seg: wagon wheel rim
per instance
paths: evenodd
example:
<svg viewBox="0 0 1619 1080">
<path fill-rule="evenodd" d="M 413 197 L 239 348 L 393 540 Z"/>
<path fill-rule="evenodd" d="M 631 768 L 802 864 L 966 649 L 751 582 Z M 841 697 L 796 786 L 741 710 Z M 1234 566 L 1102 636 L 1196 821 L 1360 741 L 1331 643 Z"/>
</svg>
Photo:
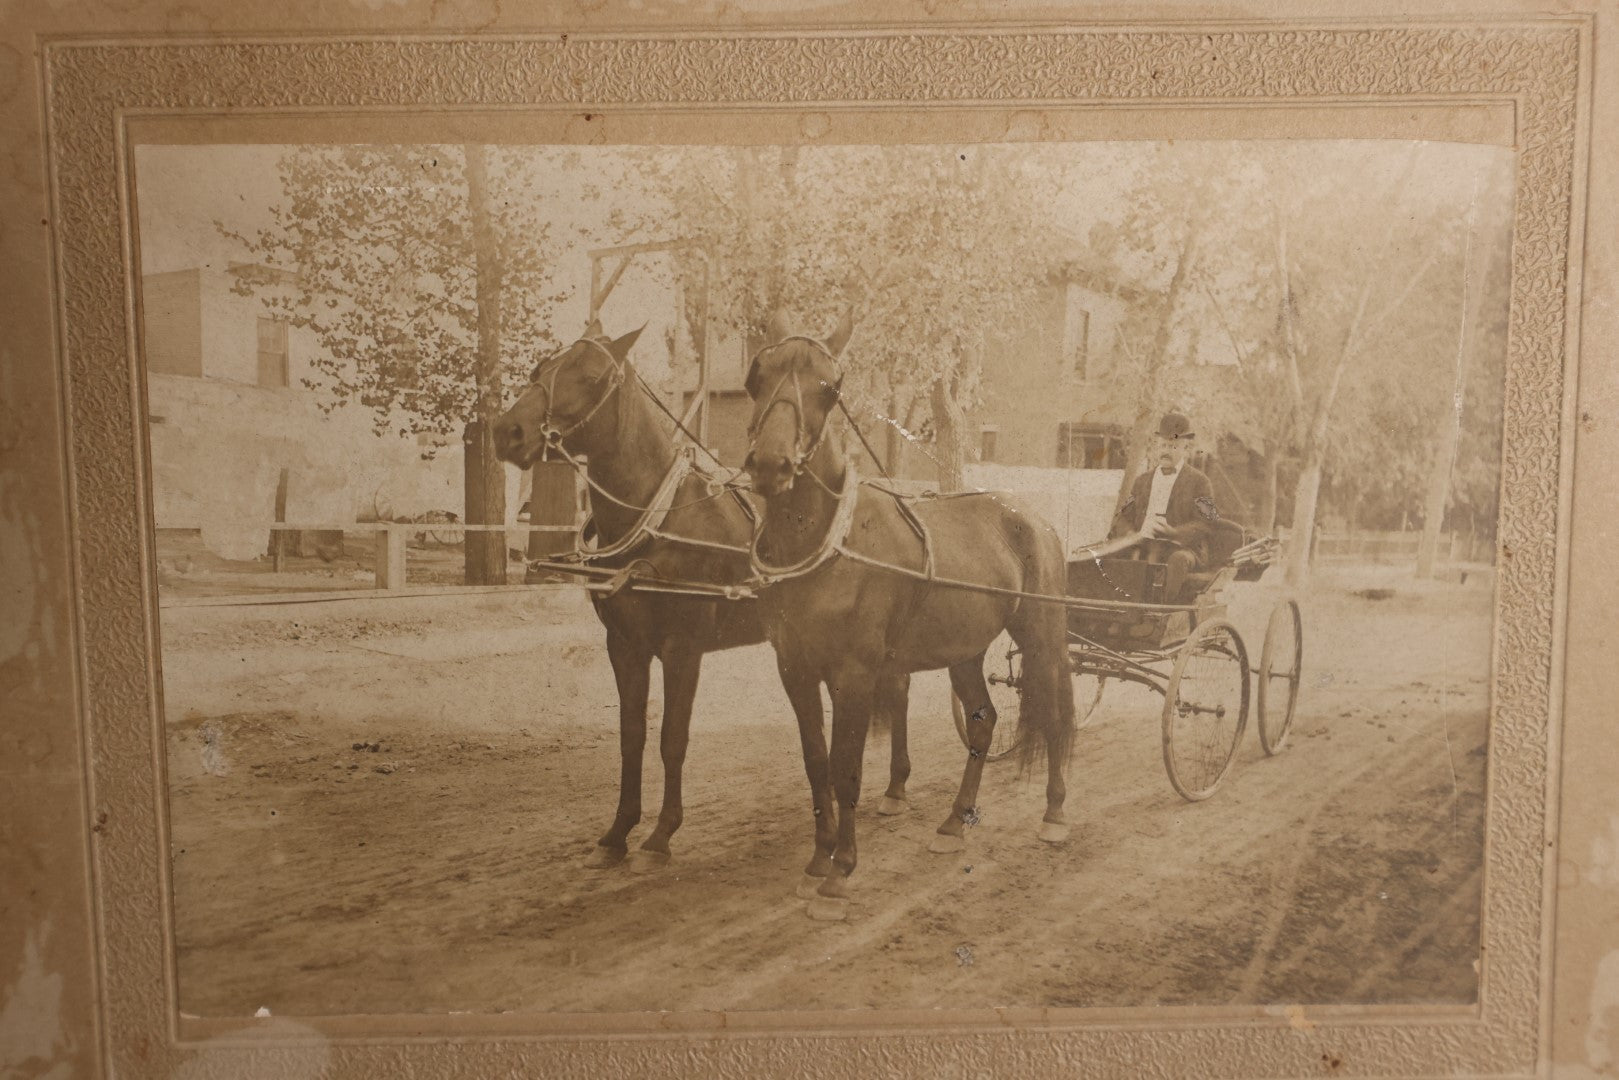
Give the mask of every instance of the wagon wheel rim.
<svg viewBox="0 0 1619 1080">
<path fill-rule="evenodd" d="M 1211 620 L 1200 625 L 1177 653 L 1173 672 L 1166 686 L 1162 723 L 1162 743 L 1165 768 L 1173 788 L 1186 800 L 1196 802 L 1210 797 L 1231 769 L 1246 726 L 1251 687 L 1246 648 L 1234 625 L 1224 620 Z"/>
<path fill-rule="evenodd" d="M 1302 620 L 1298 602 L 1292 598 L 1278 603 L 1271 612 L 1258 670 L 1256 706 L 1259 738 L 1266 755 L 1275 756 L 1284 748 L 1294 720 L 1302 676 Z"/>
<path fill-rule="evenodd" d="M 997 718 L 991 745 L 985 756 L 985 761 L 995 761 L 1005 758 L 1017 749 L 1016 729 L 1021 707 L 1021 651 L 1012 644 L 1003 649 L 992 647 L 986 660 L 986 679 Z M 965 707 L 953 690 L 950 697 L 953 719 L 963 746 L 968 746 Z"/>
</svg>

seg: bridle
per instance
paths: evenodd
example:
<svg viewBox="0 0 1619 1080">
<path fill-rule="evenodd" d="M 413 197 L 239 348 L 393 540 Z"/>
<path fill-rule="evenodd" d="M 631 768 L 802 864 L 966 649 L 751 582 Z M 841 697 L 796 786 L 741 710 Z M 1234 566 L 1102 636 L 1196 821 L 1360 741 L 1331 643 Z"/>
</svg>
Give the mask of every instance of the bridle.
<svg viewBox="0 0 1619 1080">
<path fill-rule="evenodd" d="M 540 386 L 546 392 L 546 406 L 540 421 L 540 434 L 547 445 L 560 448 L 563 440 L 580 429 L 594 417 L 622 386 L 625 376 L 625 364 L 600 342 L 592 337 L 584 337 L 560 352 L 540 362 L 529 385 Z M 555 400 L 554 387 L 558 375 L 566 365 L 563 361 L 576 345 L 582 343 L 589 345 L 608 359 L 610 366 L 609 375 L 604 378 L 606 385 L 600 398 L 580 417 L 565 428 L 558 428 L 553 421 L 552 414 Z M 557 361 L 545 375 L 549 377 L 542 384 L 542 368 L 553 360 Z"/>
<path fill-rule="evenodd" d="M 824 440 L 830 427 L 832 408 L 828 408 L 814 437 L 805 445 L 803 393 L 797 367 L 793 366 L 782 374 L 748 431 L 750 437 L 747 464 L 753 463 L 759 432 L 770 413 L 779 405 L 790 406 L 794 412 L 794 454 L 790 460 L 793 477 L 801 476 L 807 471 L 809 462 Z M 762 348 L 754 356 L 755 365 L 768 352 L 794 341 L 809 343 L 836 366 L 836 359 L 822 342 L 806 336 L 792 336 Z M 832 386 L 834 401 L 841 401 L 842 374 Z M 791 380 L 791 396 L 783 395 L 783 387 Z"/>
</svg>

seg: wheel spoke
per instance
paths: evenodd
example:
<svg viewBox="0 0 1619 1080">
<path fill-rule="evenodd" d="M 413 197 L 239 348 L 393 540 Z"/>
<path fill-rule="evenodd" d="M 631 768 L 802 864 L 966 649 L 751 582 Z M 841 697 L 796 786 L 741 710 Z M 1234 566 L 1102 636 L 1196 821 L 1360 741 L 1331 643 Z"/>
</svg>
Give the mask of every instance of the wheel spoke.
<svg viewBox="0 0 1619 1080">
<path fill-rule="evenodd" d="M 1234 628 L 1222 620 L 1201 625 L 1179 652 L 1166 692 L 1163 739 L 1165 762 L 1173 786 L 1183 797 L 1196 801 L 1211 794 L 1230 767 L 1245 724 L 1250 674 L 1246 652 Z"/>
</svg>

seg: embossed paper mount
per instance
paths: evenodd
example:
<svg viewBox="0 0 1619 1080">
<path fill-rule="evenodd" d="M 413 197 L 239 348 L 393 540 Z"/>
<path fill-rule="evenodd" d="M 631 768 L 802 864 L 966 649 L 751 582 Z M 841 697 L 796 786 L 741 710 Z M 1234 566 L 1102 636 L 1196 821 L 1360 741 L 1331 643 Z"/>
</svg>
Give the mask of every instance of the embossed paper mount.
<svg viewBox="0 0 1619 1080">
<path fill-rule="evenodd" d="M 540 1072 L 552 1077 L 651 1073 L 671 1053 L 693 1075 L 864 1074 L 901 1061 L 907 1071 L 1062 1069 L 1069 1074 L 1180 1075 L 1191 1059 L 1207 1077 L 1317 1073 L 1326 1054 L 1361 1074 L 1533 1074 L 1539 1061 L 1549 985 L 1550 886 L 1566 526 L 1577 262 L 1591 27 L 1585 18 L 1401 27 L 1324 24 L 1183 27 L 555 35 L 514 38 L 52 41 L 44 46 L 59 323 L 79 601 L 77 634 L 92 819 L 102 822 L 92 840 L 107 1052 L 119 1075 L 296 1075 L 314 1043 L 341 1075 Z M 299 1037 L 251 1030 L 198 1042 L 175 1012 L 155 647 L 156 602 L 134 329 L 127 156 L 129 117 L 474 108 L 735 106 L 747 111 L 885 105 L 934 111 L 967 106 L 1172 105 L 1183 99 L 1234 107 L 1269 102 L 1506 102 L 1516 110 L 1519 157 L 1497 601 L 1481 998 L 1478 1010 L 1313 1009 L 1306 1024 L 1277 1010 L 985 1011 L 944 1031 L 910 1016 L 751 1018 L 715 1016 L 678 1018 L 675 1034 L 621 1040 L 591 1020 L 560 1036 L 556 1018 L 342 1018 L 308 1021 Z M 866 1030 L 852 1039 L 821 1028 Z"/>
</svg>

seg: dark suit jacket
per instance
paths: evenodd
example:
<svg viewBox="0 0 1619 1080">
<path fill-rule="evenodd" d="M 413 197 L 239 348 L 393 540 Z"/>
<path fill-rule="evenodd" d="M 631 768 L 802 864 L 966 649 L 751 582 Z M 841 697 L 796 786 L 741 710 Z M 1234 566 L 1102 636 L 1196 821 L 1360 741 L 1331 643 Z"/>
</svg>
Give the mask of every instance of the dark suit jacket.
<svg viewBox="0 0 1619 1080">
<path fill-rule="evenodd" d="M 1212 487 L 1207 475 L 1187 463 L 1181 469 L 1171 490 L 1165 513 L 1165 520 L 1172 531 L 1169 538 L 1195 551 L 1204 565 L 1210 563 L 1210 541 L 1214 534 L 1219 516 L 1212 497 Z M 1138 476 L 1132 488 L 1132 493 L 1118 512 L 1110 535 L 1115 537 L 1140 530 L 1144 525 L 1155 468 Z"/>
</svg>

